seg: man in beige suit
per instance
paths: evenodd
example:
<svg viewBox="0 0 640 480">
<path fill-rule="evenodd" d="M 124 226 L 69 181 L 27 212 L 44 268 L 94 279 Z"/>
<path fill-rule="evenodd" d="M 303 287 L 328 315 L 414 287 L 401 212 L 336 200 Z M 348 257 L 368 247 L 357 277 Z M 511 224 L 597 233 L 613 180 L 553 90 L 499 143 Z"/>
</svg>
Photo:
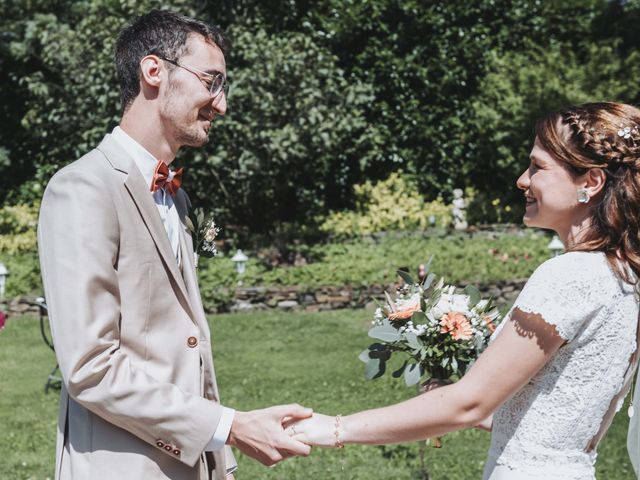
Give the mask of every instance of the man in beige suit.
<svg viewBox="0 0 640 480">
<path fill-rule="evenodd" d="M 138 18 L 121 32 L 115 50 L 124 113 L 120 124 L 93 151 L 59 171 L 48 184 L 42 203 L 38 233 L 42 272 L 55 346 L 63 378 L 58 430 L 56 478 L 68 480 L 216 479 L 231 478 L 236 465 L 229 444 L 269 466 L 291 455 L 307 455 L 310 447 L 292 439 L 283 431 L 289 421 L 309 416 L 312 412 L 295 404 L 248 412 L 237 412 L 220 404 L 214 373 L 209 328 L 203 311 L 195 273 L 193 245 L 183 222 L 190 202 L 179 184 L 179 176 L 167 169 L 181 146 L 199 147 L 206 143 L 211 122 L 226 111 L 225 38 L 219 29 L 170 12 L 153 11 Z"/>
</svg>

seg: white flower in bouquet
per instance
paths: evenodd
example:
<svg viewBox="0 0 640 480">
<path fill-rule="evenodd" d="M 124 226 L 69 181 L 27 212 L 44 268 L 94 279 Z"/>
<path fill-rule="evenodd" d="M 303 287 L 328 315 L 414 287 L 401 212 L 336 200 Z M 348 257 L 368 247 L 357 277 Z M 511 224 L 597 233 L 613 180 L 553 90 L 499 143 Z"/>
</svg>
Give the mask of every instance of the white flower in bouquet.
<svg viewBox="0 0 640 480">
<path fill-rule="evenodd" d="M 416 292 L 408 298 L 399 298 L 395 300 L 393 310 L 388 317 L 391 320 L 399 320 L 411 318 L 415 312 L 421 311 L 420 304 L 421 300 L 421 296 L 419 292 Z"/>
<path fill-rule="evenodd" d="M 375 311 L 369 336 L 377 341 L 361 353 L 359 359 L 365 363 L 365 376 L 370 379 L 377 378 L 385 373 L 388 362 L 394 354 L 403 355 L 405 360 L 401 367 L 393 373 L 394 377 L 404 376 L 407 385 L 416 385 L 422 380 L 436 379 L 447 381 L 458 381 L 475 361 L 488 344 L 491 335 L 502 318 L 491 300 L 481 299 L 481 295 L 477 288 L 468 285 L 461 293 L 456 293 L 456 286 L 446 285 L 443 279 L 434 284 L 435 275 L 429 273 L 421 283 L 415 283 L 407 272 L 398 271 L 406 285 L 398 290 L 395 299 L 385 292 L 387 302 Z"/>
<path fill-rule="evenodd" d="M 455 287 L 449 285 L 442 293 L 438 302 L 432 309 L 433 316 L 437 319 L 440 320 L 443 315 L 452 312 L 460 312 L 469 315 L 469 307 L 470 297 L 467 295 L 453 293 Z"/>
<path fill-rule="evenodd" d="M 428 329 L 427 325 L 422 324 L 414 325 L 410 319 L 404 326 L 399 329 L 400 333 L 411 333 L 417 336 L 423 335 Z"/>
<path fill-rule="evenodd" d="M 383 322 L 386 317 L 384 313 L 383 312 L 381 307 L 377 307 L 374 313 L 374 319 L 372 322 L 373 325 L 382 325 Z"/>
</svg>

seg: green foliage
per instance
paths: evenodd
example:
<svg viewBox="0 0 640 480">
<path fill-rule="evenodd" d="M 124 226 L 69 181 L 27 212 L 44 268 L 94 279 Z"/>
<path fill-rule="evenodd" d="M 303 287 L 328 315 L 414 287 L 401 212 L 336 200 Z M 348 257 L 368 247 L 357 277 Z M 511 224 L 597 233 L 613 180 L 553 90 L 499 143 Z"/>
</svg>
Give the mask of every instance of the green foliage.
<svg viewBox="0 0 640 480">
<path fill-rule="evenodd" d="M 59 0 L 52 1 L 16 2 L 4 0 L 0 2 L 0 9 L 3 13 L 0 25 L 3 34 L 0 40 L 0 60 L 4 64 L 0 76 L 2 108 L 1 113 L 3 128 L 0 134 L 0 145 L 9 152 L 9 168 L 0 180 L 1 198 L 12 192 L 21 201 L 29 202 L 41 198 L 43 186 L 55 170 L 84 154 L 96 145 L 105 133 L 119 122 L 119 95 L 113 58 L 113 49 L 118 32 L 132 16 L 156 7 L 168 6 L 168 2 L 153 0 L 94 0 L 83 2 Z M 171 2 L 172 8 L 195 14 L 188 0 L 175 0 Z"/>
<path fill-rule="evenodd" d="M 396 270 L 402 267 L 413 273 L 420 263 L 426 263 L 433 254 L 431 270 L 445 277 L 452 283 L 466 281 L 485 283 L 504 279 L 527 278 L 537 266 L 550 256 L 546 246 L 550 239 L 531 230 L 520 236 L 503 235 L 496 238 L 478 236 L 471 239 L 463 235 L 439 237 L 416 235 L 387 235 L 379 239 L 365 239 L 314 246 L 313 250 L 321 250 L 323 260 L 306 265 L 283 267 L 267 271 L 255 258 L 250 258 L 243 281 L 246 286 L 293 285 L 312 288 L 325 285 L 349 285 L 355 288 L 374 284 L 385 285 L 397 281 Z M 227 275 L 222 269 L 231 268 L 231 262 L 222 258 L 216 258 L 212 263 L 220 262 L 220 275 Z"/>
<path fill-rule="evenodd" d="M 454 290 L 455 286 L 442 277 L 436 282 L 437 272 L 429 272 L 430 261 L 424 268 L 425 278 L 417 284 L 407 272 L 399 270 L 398 274 L 406 284 L 393 295 L 385 291 L 386 300 L 375 312 L 372 327 L 367 334 L 376 341 L 360 354 L 359 358 L 365 365 L 365 379 L 375 379 L 385 374 L 390 358 L 401 358 L 405 363 L 391 375 L 395 378 L 403 376 L 407 386 L 416 386 L 420 382 L 434 380 L 448 383 L 460 380 L 489 344 L 490 338 L 502 318 L 491 297 L 483 299 L 478 288 L 469 284 L 463 289 Z"/>
<path fill-rule="evenodd" d="M 339 237 L 348 237 L 371 234 L 377 232 L 395 230 L 424 230 L 431 226 L 448 227 L 452 220 L 451 207 L 444 204 L 440 198 L 430 202 L 426 202 L 414 182 L 409 181 L 401 172 L 394 172 L 385 180 L 374 183 L 367 181 L 363 184 L 354 186 L 355 210 L 331 212 L 320 227 L 321 230 Z"/>
<path fill-rule="evenodd" d="M 482 192 L 472 187 L 465 188 L 465 199 L 467 203 L 466 214 L 469 225 L 478 225 L 483 223 L 496 224 L 500 224 L 511 221 L 514 222 L 520 222 L 524 212 L 524 198 L 520 190 L 515 194 L 511 204 L 504 204 L 502 198 L 505 196 L 499 191 L 489 190 Z"/>
<path fill-rule="evenodd" d="M 486 204 L 500 198 L 502 204 L 522 204 L 522 196 L 519 191 L 504 186 L 514 186 L 516 180 L 528 163 L 528 157 L 533 141 L 533 129 L 536 119 L 561 106 L 601 100 L 622 101 L 640 98 L 640 86 L 635 82 L 630 82 L 627 78 L 636 78 L 640 73 L 640 53 L 636 50 L 622 56 L 618 51 L 619 45 L 614 43 L 595 45 L 588 45 L 585 52 L 575 52 L 560 44 L 553 44 L 544 48 L 529 44 L 525 52 L 511 52 L 505 55 L 492 51 L 489 55 L 488 72 L 480 86 L 480 91 L 473 103 L 473 114 L 470 122 L 478 135 L 475 141 L 477 158 L 482 160 L 483 168 L 472 175 L 472 184 L 480 193 L 476 203 L 469 211 L 473 216 L 491 208 Z M 509 219 L 519 221 L 523 209 L 517 207 Z M 485 221 L 500 221 L 496 218 L 484 217 Z"/>
<path fill-rule="evenodd" d="M 238 231 L 269 235 L 286 223 L 311 229 L 326 214 L 355 206 L 353 186 L 382 179 L 401 169 L 414 178 L 421 195 L 449 202 L 453 188 L 474 186 L 478 191 L 476 212 L 492 213 L 491 202 L 497 198 L 501 205 L 512 205 L 519 194 L 513 183 L 525 165 L 534 121 L 543 113 L 570 103 L 606 99 L 640 103 L 640 88 L 635 80 L 640 69 L 639 39 L 634 33 L 640 18 L 640 0 L 579 0 L 532 2 L 525 0 L 483 0 L 472 2 L 436 2 L 384 0 L 353 2 L 334 0 L 273 2 L 262 0 L 223 2 L 192 0 L 90 0 L 79 2 L 64 0 L 19 2 L 0 0 L 0 63 L 0 165 L 5 173 L 0 179 L 0 200 L 31 203 L 42 195 L 43 186 L 54 171 L 91 149 L 118 121 L 120 109 L 112 55 L 117 31 L 134 15 L 154 7 L 171 8 L 222 24 L 232 36 L 234 47 L 227 60 L 232 87 L 227 116 L 214 124 L 211 143 L 203 150 L 181 152 L 178 160 L 189 165 L 187 185 L 196 205 L 213 211 L 222 226 L 235 225 Z M 508 220 L 517 220 L 520 210 L 513 208 Z"/>
<path fill-rule="evenodd" d="M 361 81 L 348 81 L 335 55 L 308 35 L 295 32 L 285 32 L 280 35 L 269 34 L 258 24 L 248 21 L 233 25 L 228 29 L 235 46 L 229 61 L 229 76 L 232 86 L 229 98 L 229 110 L 222 121 L 215 125 L 215 140 L 205 150 L 194 153 L 189 163 L 190 176 L 189 183 L 195 203 L 218 210 L 218 221 L 250 225 L 255 233 L 273 231 L 281 222 L 294 221 L 301 225 L 325 210 L 326 205 L 347 195 L 354 174 L 372 153 L 371 138 L 376 129 L 366 123 L 363 113 L 365 106 L 374 100 L 370 86 Z"/>
<path fill-rule="evenodd" d="M 10 206 L 6 205 L 0 208 L 0 263 L 4 264 L 9 271 L 6 286 L 6 297 L 10 299 L 16 296 L 25 294 L 42 295 L 42 290 L 37 245 L 36 231 L 39 203 L 32 205 L 19 204 Z"/>
<path fill-rule="evenodd" d="M 37 248 L 36 229 L 39 204 L 33 205 L 25 205 L 3 206 L 0 210 L 0 253 L 7 254 L 12 254 L 28 252 L 36 252 Z"/>
<path fill-rule="evenodd" d="M 234 300 L 235 290 L 238 285 L 238 277 L 234 266 L 230 259 L 220 256 L 212 258 L 208 259 L 204 258 L 199 261 L 198 274 L 198 278 L 200 286 L 201 297 L 204 309 L 208 312 L 226 311 Z"/>
<path fill-rule="evenodd" d="M 373 382 L 365 382 L 357 353 L 367 345 L 366 330 L 370 313 L 359 310 L 315 314 L 301 313 L 267 313 L 240 315 L 216 315 L 209 318 L 213 338 L 217 378 L 223 404 L 244 411 L 271 405 L 297 402 L 326 414 L 344 414 L 385 405 L 409 398 L 413 392 L 391 378 L 381 378 Z M 4 453 L 0 468 L 0 479 L 54 478 L 55 427 L 58 409 L 58 394 L 43 394 L 46 376 L 55 363 L 54 355 L 41 340 L 37 318 L 10 318 L 5 329 L 0 332 L 0 419 L 3 430 L 0 439 L 0 448 Z M 292 458 L 273 468 L 267 468 L 236 451 L 239 463 L 238 478 L 269 480 L 328 480 L 386 478 L 405 480 L 422 478 L 418 441 L 405 444 L 386 446 L 349 446 L 344 449 L 315 449 L 308 458 Z M 442 449 L 426 448 L 426 467 L 433 479 L 464 480 L 480 478 L 489 443 L 489 434 L 471 429 L 444 436 Z M 635 478 L 626 452 L 626 435 L 628 419 L 621 413 L 614 417 L 613 424 L 598 449 L 597 477 L 609 480 L 630 480 Z"/>
<path fill-rule="evenodd" d="M 22 295 L 42 296 L 43 292 L 40 269 L 39 260 L 38 256 L 36 252 L 29 252 L 13 254 L 10 255 L 0 252 L 0 262 L 4 264 L 9 272 L 6 283 L 6 288 L 5 297 L 9 299 Z"/>
<path fill-rule="evenodd" d="M 314 288 L 331 285 L 359 288 L 374 284 L 385 285 L 396 281 L 396 270 L 401 267 L 413 272 L 433 255 L 431 269 L 452 283 L 466 282 L 483 283 L 516 278 L 526 278 L 550 255 L 546 247 L 549 238 L 534 231 L 521 235 L 502 235 L 495 238 L 479 236 L 471 239 L 465 236 L 430 236 L 399 234 L 388 234 L 379 239 L 365 239 L 308 246 L 309 256 L 319 260 L 308 264 L 271 268 L 250 254 L 246 272 L 240 279 L 232 262 L 222 254 L 212 259 L 200 258 L 198 272 L 203 305 L 208 312 L 224 311 L 232 304 L 239 279 L 246 286 L 297 286 L 301 288 Z M 0 254 L 0 261 L 6 264 L 11 272 L 7 285 L 8 297 L 30 293 L 40 295 L 42 291 L 37 253 L 25 253 L 14 255 Z"/>
</svg>

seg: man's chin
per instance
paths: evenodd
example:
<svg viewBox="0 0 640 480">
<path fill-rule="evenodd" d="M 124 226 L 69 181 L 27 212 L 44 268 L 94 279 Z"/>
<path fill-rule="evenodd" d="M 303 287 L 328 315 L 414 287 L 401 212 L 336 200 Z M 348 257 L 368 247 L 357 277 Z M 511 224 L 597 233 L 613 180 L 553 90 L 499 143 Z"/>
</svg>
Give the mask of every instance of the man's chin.
<svg viewBox="0 0 640 480">
<path fill-rule="evenodd" d="M 196 148 L 201 147 L 207 144 L 209 140 L 208 133 L 206 130 L 204 130 L 195 134 L 186 135 L 181 139 L 180 144 L 184 146 Z"/>
</svg>

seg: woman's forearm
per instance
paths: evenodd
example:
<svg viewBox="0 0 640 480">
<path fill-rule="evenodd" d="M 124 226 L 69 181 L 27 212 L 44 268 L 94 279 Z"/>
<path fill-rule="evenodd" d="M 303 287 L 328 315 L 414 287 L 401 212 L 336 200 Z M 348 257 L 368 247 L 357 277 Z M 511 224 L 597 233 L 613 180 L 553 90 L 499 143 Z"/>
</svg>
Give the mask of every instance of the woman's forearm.
<svg viewBox="0 0 640 480">
<path fill-rule="evenodd" d="M 452 431 L 475 426 L 490 414 L 480 402 L 473 401 L 471 392 L 460 392 L 459 383 L 438 388 L 401 403 L 376 409 L 360 412 L 341 418 L 339 432 L 340 441 L 344 443 L 381 444 L 407 442 L 441 435 Z"/>
</svg>

